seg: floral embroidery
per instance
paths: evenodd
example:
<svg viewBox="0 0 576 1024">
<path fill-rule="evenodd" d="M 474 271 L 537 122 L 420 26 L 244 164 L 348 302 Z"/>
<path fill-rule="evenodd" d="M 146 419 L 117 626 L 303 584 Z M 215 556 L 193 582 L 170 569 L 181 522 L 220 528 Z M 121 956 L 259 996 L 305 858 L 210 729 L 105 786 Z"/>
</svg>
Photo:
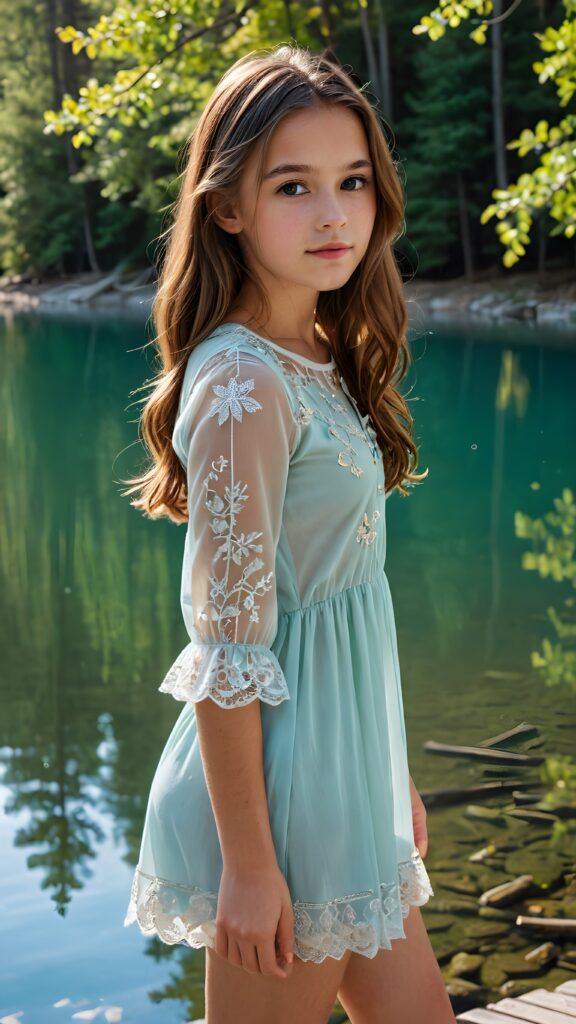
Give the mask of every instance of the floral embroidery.
<svg viewBox="0 0 576 1024">
<path fill-rule="evenodd" d="M 376 434 L 373 428 L 362 420 L 351 395 L 335 369 L 315 370 L 294 363 L 283 357 L 263 339 L 241 325 L 237 325 L 237 331 L 241 334 L 246 333 L 251 344 L 257 349 L 269 355 L 283 371 L 291 377 L 297 389 L 305 388 L 311 381 L 318 385 L 320 395 L 331 409 L 333 414 L 323 414 L 320 409 L 311 409 L 299 398 L 300 409 L 296 415 L 296 421 L 305 426 L 309 423 L 313 415 L 327 424 L 331 433 L 339 439 L 345 448 L 338 453 L 338 464 L 349 469 L 353 475 L 360 477 L 364 471 L 353 458 L 359 455 L 352 442 L 352 438 L 359 438 L 368 446 L 374 462 L 382 458 L 382 453 L 376 442 Z M 359 426 L 352 421 L 350 411 L 331 387 L 338 388 L 341 381 L 342 389 L 348 396 L 353 409 L 359 421 Z M 344 431 L 346 436 L 333 432 L 339 428 Z M 235 346 L 231 346 L 227 351 L 232 354 Z M 334 413 L 339 414 L 337 419 Z"/>
<path fill-rule="evenodd" d="M 338 464 L 344 467 L 350 467 L 351 473 L 357 477 L 360 477 L 365 471 L 360 467 L 352 460 L 348 461 L 345 453 L 341 451 L 338 456 Z"/>
<path fill-rule="evenodd" d="M 242 405 L 247 412 L 252 412 L 262 408 L 261 404 L 255 399 L 246 397 L 248 392 L 254 389 L 255 383 L 254 379 L 249 379 L 238 383 L 235 378 L 231 378 L 226 387 L 219 385 L 214 385 L 213 390 L 217 396 L 213 401 L 207 415 L 209 417 L 213 416 L 218 412 L 218 425 L 222 425 L 228 418 L 230 414 L 238 420 L 242 421 Z"/>
<path fill-rule="evenodd" d="M 295 415 L 296 422 L 303 426 L 308 425 L 314 417 L 327 424 L 329 433 L 344 445 L 337 455 L 337 463 L 358 478 L 364 474 L 364 470 L 360 464 L 359 453 L 353 442 L 355 438 L 360 438 L 370 451 L 374 464 L 383 459 L 383 454 L 379 446 L 376 432 L 368 416 L 362 417 L 345 381 L 334 368 L 309 368 L 291 361 L 288 354 L 285 359 L 262 338 L 239 323 L 234 332 L 238 336 L 245 336 L 251 346 L 269 356 L 285 375 L 290 378 L 298 392 L 313 382 L 318 393 L 330 410 L 326 414 L 316 406 L 312 408 L 298 395 L 299 408 Z M 243 340 L 229 344 L 227 348 L 211 358 L 216 360 L 221 359 L 223 353 L 226 360 L 233 364 Z M 338 393 L 339 388 L 350 400 L 346 404 Z M 384 485 L 378 485 L 378 493 L 384 493 Z M 353 414 L 358 422 L 352 422 Z M 235 384 L 231 380 L 229 387 Z M 372 543 L 369 538 L 365 543 Z"/>
<path fill-rule="evenodd" d="M 246 492 L 246 485 L 238 481 L 224 487 L 224 497 L 208 484 L 210 480 L 218 481 L 220 475 L 228 466 L 228 461 L 223 455 L 211 463 L 212 468 L 202 483 L 206 492 L 205 506 L 212 514 L 210 526 L 216 539 L 223 538 L 212 559 L 212 569 L 221 558 L 225 558 L 228 566 L 231 559 L 238 566 L 253 553 L 262 553 L 262 544 L 257 542 L 263 533 L 254 531 L 247 534 L 234 532 L 235 522 L 249 496 Z M 210 601 L 198 612 L 198 619 L 218 622 L 220 639 L 230 639 L 223 630 L 223 622 L 238 618 L 242 612 L 241 603 L 244 609 L 250 610 L 250 621 L 259 622 L 259 606 L 255 601 L 255 596 L 261 596 L 272 587 L 273 571 L 263 575 L 254 583 L 248 579 L 265 565 L 261 558 L 255 557 L 245 566 L 239 579 L 230 587 L 228 580 L 228 571 L 222 578 L 212 574 L 209 578 L 210 588 Z"/>
<path fill-rule="evenodd" d="M 364 513 L 362 522 L 358 529 L 356 538 L 357 542 L 367 545 L 372 544 L 376 537 L 376 532 L 374 528 L 375 522 L 380 518 L 380 512 L 376 509 L 372 514 L 371 521 L 368 517 L 368 513 Z"/>
<path fill-rule="evenodd" d="M 345 467 L 349 467 L 352 474 L 358 477 L 364 474 L 364 470 L 352 459 L 352 452 L 355 456 L 359 455 L 349 439 L 343 437 L 336 427 L 332 426 L 329 429 L 329 433 L 343 443 L 346 450 L 339 451 L 338 460 L 339 465 Z"/>
<path fill-rule="evenodd" d="M 300 407 L 299 411 L 296 416 L 297 422 L 302 425 L 306 425 L 310 423 L 314 412 L 314 410 L 300 402 Z"/>
<path fill-rule="evenodd" d="M 291 698 L 282 669 L 274 653 L 268 648 L 260 644 L 200 643 L 190 642 L 182 651 L 164 678 L 159 688 L 160 692 L 171 694 L 176 700 L 198 702 L 209 696 L 221 707 L 239 707 L 251 702 L 256 698 L 273 706 Z"/>
<path fill-rule="evenodd" d="M 393 939 L 405 937 L 404 922 L 412 906 L 424 906 L 434 894 L 430 879 L 418 851 L 414 849 L 410 859 L 398 863 L 396 879 L 380 883 L 377 888 L 342 896 L 319 904 L 293 899 L 294 923 L 294 952 L 300 959 L 320 963 L 328 956 L 338 959 L 349 949 L 373 958 L 380 948 L 391 949 Z M 143 934 L 156 934 L 167 944 L 181 944 L 194 948 L 215 947 L 218 893 L 190 885 L 170 881 L 144 871 L 137 864 L 132 881 L 129 902 L 124 921 L 125 928 L 136 922 Z"/>
</svg>

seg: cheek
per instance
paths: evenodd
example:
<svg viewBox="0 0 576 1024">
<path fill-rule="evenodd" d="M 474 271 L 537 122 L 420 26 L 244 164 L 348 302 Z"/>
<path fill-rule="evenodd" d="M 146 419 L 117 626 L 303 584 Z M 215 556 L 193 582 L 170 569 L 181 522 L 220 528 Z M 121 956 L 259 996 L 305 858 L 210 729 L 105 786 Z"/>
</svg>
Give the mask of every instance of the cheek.
<svg viewBox="0 0 576 1024">
<path fill-rule="evenodd" d="M 372 194 L 366 196 L 362 215 L 363 222 L 369 232 L 371 232 L 372 227 L 373 227 L 377 211 L 376 197 Z"/>
<path fill-rule="evenodd" d="M 272 246 L 278 255 L 278 239 L 282 238 L 282 248 L 280 252 L 280 259 L 282 254 L 282 249 L 287 252 L 292 242 L 300 244 L 303 236 L 308 238 L 309 234 L 308 221 L 302 207 L 298 208 L 297 204 L 291 205 L 288 199 L 285 203 L 279 203 L 270 208 L 265 228 L 267 244 Z"/>
</svg>

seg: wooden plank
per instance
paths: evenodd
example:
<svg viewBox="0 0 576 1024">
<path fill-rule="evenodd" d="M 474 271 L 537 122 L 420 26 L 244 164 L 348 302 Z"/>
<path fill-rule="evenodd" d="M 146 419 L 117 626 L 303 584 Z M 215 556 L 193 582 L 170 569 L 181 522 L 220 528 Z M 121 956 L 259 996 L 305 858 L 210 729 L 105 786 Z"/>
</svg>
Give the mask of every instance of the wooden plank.
<svg viewBox="0 0 576 1024">
<path fill-rule="evenodd" d="M 520 999 L 504 998 L 495 1003 L 489 1003 L 487 1007 L 495 1011 L 507 1013 L 511 1016 L 532 1024 L 567 1024 L 567 1018 L 564 1013 L 534 1004 Z"/>
<path fill-rule="evenodd" d="M 456 1017 L 457 1022 L 466 1022 L 466 1024 L 518 1024 L 518 1017 L 512 1017 L 504 1013 L 494 1012 L 490 1009 L 480 1007 L 465 1011 Z"/>
<path fill-rule="evenodd" d="M 467 1022 L 467 1024 L 518 1024 L 518 1017 L 512 1017 L 504 1013 L 493 1012 L 492 1010 L 482 1007 L 465 1011 L 456 1017 L 457 1022 Z"/>
<path fill-rule="evenodd" d="M 556 987 L 554 991 L 576 996 L 576 980 L 570 979 L 560 984 Z"/>
<path fill-rule="evenodd" d="M 520 1000 L 563 1012 L 569 1019 L 576 1019 L 576 996 L 571 996 L 544 989 L 535 989 L 516 997 Z"/>
<path fill-rule="evenodd" d="M 576 979 L 560 983 L 552 993 L 546 989 L 534 989 L 514 999 L 503 999 L 496 1003 L 491 1003 L 486 1007 L 473 1008 L 455 1016 L 459 1024 L 516 1024 L 520 1021 L 539 1024 L 571 1024 L 576 1018 Z M 548 1016 L 539 1016 L 539 1011 L 544 1011 Z"/>
</svg>

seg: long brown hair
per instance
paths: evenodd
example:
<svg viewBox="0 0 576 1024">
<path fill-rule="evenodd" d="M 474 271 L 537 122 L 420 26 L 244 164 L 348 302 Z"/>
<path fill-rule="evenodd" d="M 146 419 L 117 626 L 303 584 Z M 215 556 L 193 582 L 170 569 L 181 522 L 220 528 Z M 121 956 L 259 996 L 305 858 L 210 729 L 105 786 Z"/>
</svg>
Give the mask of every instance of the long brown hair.
<svg viewBox="0 0 576 1024">
<path fill-rule="evenodd" d="M 276 126 L 291 112 L 320 104 L 340 104 L 356 112 L 363 122 L 374 167 L 377 211 L 370 241 L 363 259 L 342 288 L 318 293 L 316 321 L 330 347 L 339 370 L 363 415 L 369 412 L 383 456 L 387 492 L 396 487 L 405 496 L 406 487 L 427 475 L 414 473 L 419 457 L 412 435 L 413 420 L 405 400 L 396 388 L 411 362 L 405 336 L 408 319 L 401 278 L 392 245 L 403 229 L 404 206 L 402 187 L 378 115 L 363 92 L 344 69 L 326 57 L 290 43 L 252 52 L 238 59 L 219 80 L 186 145 L 189 153 L 167 240 L 152 311 L 161 368 L 155 379 L 143 386 L 152 390 L 141 413 L 142 435 L 153 462 L 141 476 L 121 482 L 133 485 L 122 494 L 140 493 L 131 503 L 152 518 L 166 516 L 176 522 L 187 521 L 186 473 L 171 444 L 185 367 L 191 351 L 224 319 L 248 274 L 264 308 L 269 308 L 268 298 L 245 264 L 236 237 L 218 227 L 208 195 L 218 189 L 229 197 L 237 190 L 248 154 L 257 146 L 261 181 L 268 143 Z"/>
</svg>

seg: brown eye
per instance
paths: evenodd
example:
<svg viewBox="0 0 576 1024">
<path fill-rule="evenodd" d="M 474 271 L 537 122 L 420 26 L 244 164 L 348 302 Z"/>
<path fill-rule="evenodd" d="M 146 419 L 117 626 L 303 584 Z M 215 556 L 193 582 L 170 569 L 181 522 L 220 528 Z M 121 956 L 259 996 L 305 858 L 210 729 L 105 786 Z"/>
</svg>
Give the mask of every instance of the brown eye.
<svg viewBox="0 0 576 1024">
<path fill-rule="evenodd" d="M 350 191 L 358 191 L 365 187 L 369 183 L 367 178 L 360 176 L 352 176 L 344 180 L 349 181 L 359 181 L 362 183 L 359 189 L 344 189 Z"/>
<path fill-rule="evenodd" d="M 298 186 L 303 183 L 297 182 L 287 182 L 278 189 L 276 193 L 281 193 L 285 195 L 293 195 L 296 193 L 286 193 L 282 191 L 286 188 L 289 188 L 293 186 Z"/>
</svg>

